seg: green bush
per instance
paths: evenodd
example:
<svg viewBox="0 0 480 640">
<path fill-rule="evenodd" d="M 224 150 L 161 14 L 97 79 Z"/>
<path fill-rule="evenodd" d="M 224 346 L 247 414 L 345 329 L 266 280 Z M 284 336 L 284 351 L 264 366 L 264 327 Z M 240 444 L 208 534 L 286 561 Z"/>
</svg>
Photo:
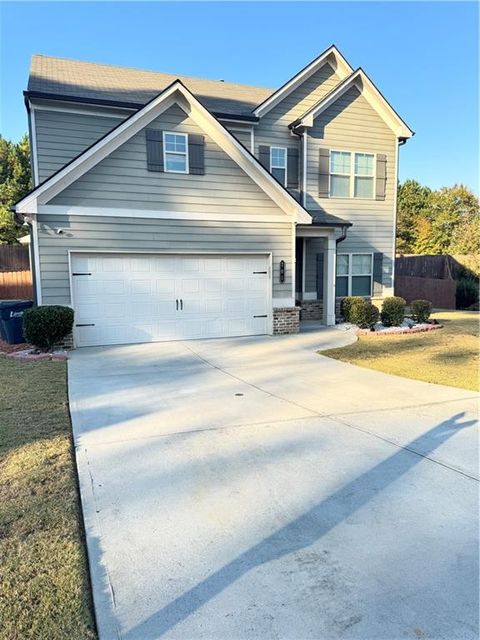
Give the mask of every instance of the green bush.
<svg viewBox="0 0 480 640">
<path fill-rule="evenodd" d="M 462 277 L 456 281 L 456 307 L 459 309 L 465 309 L 478 302 L 479 294 L 479 285 L 478 280 L 470 277 Z"/>
<path fill-rule="evenodd" d="M 341 304 L 341 313 L 343 317 L 345 322 L 354 322 L 351 318 L 352 309 L 356 304 L 363 303 L 364 299 L 362 297 L 354 296 L 349 296 L 342 299 Z"/>
<path fill-rule="evenodd" d="M 400 326 L 404 320 L 406 303 L 403 298 L 396 296 L 384 298 L 381 314 L 381 320 L 383 325 L 387 327 L 396 326 Z"/>
<path fill-rule="evenodd" d="M 73 326 L 74 312 L 70 307 L 51 305 L 53 306 L 39 306 L 26 310 L 23 317 L 23 327 L 25 339 L 38 348 L 48 350 L 52 349 L 55 344 L 59 342 L 71 332 Z"/>
<path fill-rule="evenodd" d="M 422 323 L 426 322 L 429 318 L 432 310 L 432 304 L 429 300 L 419 299 L 417 300 L 413 300 L 410 305 L 411 316 L 415 322 Z"/>
<path fill-rule="evenodd" d="M 378 308 L 369 301 L 361 299 L 361 303 L 353 304 L 351 311 L 351 321 L 359 327 L 363 329 L 372 329 L 378 320 L 380 314 Z"/>
</svg>

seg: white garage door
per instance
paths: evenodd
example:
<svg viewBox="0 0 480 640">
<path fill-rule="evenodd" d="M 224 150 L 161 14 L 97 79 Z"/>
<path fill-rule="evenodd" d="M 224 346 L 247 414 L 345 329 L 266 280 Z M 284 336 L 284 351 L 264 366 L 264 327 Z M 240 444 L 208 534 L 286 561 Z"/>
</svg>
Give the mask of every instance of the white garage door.
<svg viewBox="0 0 480 640">
<path fill-rule="evenodd" d="M 198 338 L 268 334 L 270 317 L 269 291 L 271 287 L 267 256 L 111 254 L 73 253 L 71 261 L 76 346 L 135 343 Z"/>
</svg>

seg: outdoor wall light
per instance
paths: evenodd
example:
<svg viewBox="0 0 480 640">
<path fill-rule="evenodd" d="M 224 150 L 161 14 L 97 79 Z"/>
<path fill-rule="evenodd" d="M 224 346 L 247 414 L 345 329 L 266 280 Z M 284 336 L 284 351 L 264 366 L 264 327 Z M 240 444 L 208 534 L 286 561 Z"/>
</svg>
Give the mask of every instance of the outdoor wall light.
<svg viewBox="0 0 480 640">
<path fill-rule="evenodd" d="M 282 284 L 285 280 L 285 261 L 281 259 L 279 267 L 279 273 L 280 281 Z"/>
</svg>

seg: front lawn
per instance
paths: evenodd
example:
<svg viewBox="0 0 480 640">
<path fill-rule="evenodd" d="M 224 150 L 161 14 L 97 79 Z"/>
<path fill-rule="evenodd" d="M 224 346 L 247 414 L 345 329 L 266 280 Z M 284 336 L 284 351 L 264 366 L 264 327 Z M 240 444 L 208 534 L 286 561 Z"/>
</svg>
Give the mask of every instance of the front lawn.
<svg viewBox="0 0 480 640">
<path fill-rule="evenodd" d="M 480 390 L 479 371 L 479 316 L 478 312 L 458 311 L 447 311 L 431 314 L 445 327 L 440 330 L 408 336 L 373 337 L 361 336 L 356 343 L 346 347 L 323 351 L 322 355 L 383 372 L 433 383 L 442 384 L 472 390 Z"/>
<path fill-rule="evenodd" d="M 66 363 L 57 361 L 21 362 L 0 356 L 0 561 L 0 639 L 5 640 L 89 640 L 95 637 L 84 544 L 82 538 L 66 387 Z"/>
</svg>

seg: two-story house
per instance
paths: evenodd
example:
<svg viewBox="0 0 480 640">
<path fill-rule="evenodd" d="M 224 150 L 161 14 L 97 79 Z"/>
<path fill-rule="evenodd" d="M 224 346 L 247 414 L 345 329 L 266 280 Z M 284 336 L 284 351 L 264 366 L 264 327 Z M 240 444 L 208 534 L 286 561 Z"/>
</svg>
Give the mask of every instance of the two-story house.
<svg viewBox="0 0 480 640">
<path fill-rule="evenodd" d="M 361 69 L 354 70 L 333 45 L 277 90 L 34 55 L 26 96 L 35 188 L 16 205 L 16 213 L 30 223 L 36 303 L 71 305 L 75 311 L 74 343 L 78 346 L 292 332 L 298 331 L 299 319 L 317 319 L 328 325 L 335 324 L 336 302 L 346 295 L 380 298 L 393 293 L 396 199 L 399 146 L 414 134 Z"/>
</svg>

